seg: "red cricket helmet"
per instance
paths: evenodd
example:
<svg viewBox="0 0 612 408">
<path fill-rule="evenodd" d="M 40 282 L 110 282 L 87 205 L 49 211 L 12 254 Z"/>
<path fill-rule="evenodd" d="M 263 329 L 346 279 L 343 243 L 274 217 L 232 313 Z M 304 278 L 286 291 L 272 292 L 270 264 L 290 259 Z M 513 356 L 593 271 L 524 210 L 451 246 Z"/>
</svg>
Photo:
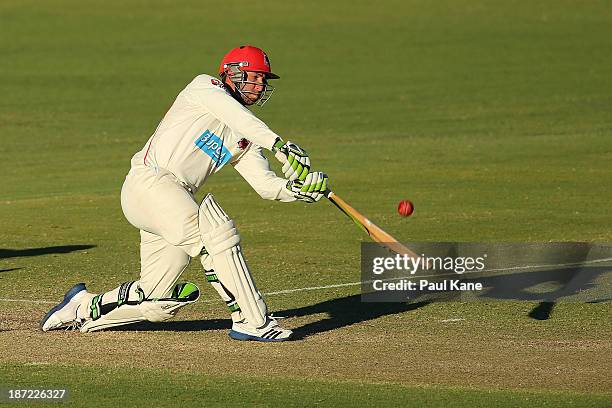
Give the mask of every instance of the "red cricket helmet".
<svg viewBox="0 0 612 408">
<path fill-rule="evenodd" d="M 265 73 L 267 79 L 278 79 L 279 76 L 271 72 L 270 62 L 268 57 L 264 51 L 256 47 L 248 45 L 244 45 L 233 49 L 226 54 L 222 60 L 219 69 L 219 74 L 221 75 L 226 74 L 227 75 L 231 74 L 230 69 L 231 66 L 236 67 L 241 71 L 248 71 L 261 72 Z"/>
</svg>

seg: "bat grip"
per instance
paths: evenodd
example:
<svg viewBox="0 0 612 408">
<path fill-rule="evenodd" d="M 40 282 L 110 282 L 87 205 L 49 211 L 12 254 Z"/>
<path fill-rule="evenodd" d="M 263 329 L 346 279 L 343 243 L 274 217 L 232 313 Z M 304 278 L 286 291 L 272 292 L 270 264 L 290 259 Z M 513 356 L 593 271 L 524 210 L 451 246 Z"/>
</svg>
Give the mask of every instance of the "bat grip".
<svg viewBox="0 0 612 408">
<path fill-rule="evenodd" d="M 276 159 L 283 164 L 288 160 L 286 155 L 282 152 L 280 150 L 276 150 L 276 151 L 274 154 Z"/>
</svg>

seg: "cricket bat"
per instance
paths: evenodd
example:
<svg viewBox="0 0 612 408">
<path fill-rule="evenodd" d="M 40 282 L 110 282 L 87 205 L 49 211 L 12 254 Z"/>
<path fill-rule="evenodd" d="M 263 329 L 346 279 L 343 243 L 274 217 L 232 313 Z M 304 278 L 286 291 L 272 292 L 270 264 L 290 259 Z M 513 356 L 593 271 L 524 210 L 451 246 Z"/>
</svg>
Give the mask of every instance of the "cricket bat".
<svg viewBox="0 0 612 408">
<path fill-rule="evenodd" d="M 333 204 L 352 220 L 357 225 L 367 233 L 373 241 L 380 243 L 381 245 L 398 254 L 402 255 L 406 255 L 412 258 L 419 258 L 419 256 L 398 241 L 392 236 L 367 218 L 330 190 L 326 190 L 325 195 Z"/>
<path fill-rule="evenodd" d="M 331 202 L 354 222 L 358 226 L 368 234 L 371 239 L 392 251 L 398 254 L 407 256 L 413 258 L 419 258 L 419 256 L 403 245 L 392 236 L 372 222 L 330 190 L 326 190 L 324 194 Z M 282 163 L 286 163 L 287 157 L 280 151 L 276 151 L 274 156 Z"/>
</svg>

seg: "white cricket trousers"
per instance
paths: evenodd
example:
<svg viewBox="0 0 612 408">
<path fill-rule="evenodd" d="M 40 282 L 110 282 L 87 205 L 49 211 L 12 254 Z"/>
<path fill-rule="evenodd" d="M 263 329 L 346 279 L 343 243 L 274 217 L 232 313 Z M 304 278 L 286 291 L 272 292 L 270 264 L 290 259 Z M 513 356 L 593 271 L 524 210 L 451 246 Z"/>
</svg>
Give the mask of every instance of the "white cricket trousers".
<svg viewBox="0 0 612 408">
<path fill-rule="evenodd" d="M 147 298 L 156 298 L 169 296 L 178 279 L 192 258 L 200 254 L 204 246 L 202 242 L 198 219 L 199 207 L 193 196 L 178 180 L 173 174 L 164 169 L 141 165 L 132 167 L 126 178 L 121 191 L 121 204 L 124 214 L 129 222 L 140 230 L 141 238 L 140 248 L 141 260 L 140 286 Z"/>
</svg>

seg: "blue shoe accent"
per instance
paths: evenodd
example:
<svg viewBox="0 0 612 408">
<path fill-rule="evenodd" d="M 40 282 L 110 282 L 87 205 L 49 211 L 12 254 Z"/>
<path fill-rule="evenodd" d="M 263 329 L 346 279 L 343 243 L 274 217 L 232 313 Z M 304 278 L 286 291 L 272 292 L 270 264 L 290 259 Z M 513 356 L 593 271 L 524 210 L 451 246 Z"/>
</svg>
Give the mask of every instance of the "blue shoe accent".
<svg viewBox="0 0 612 408">
<path fill-rule="evenodd" d="M 70 288 L 66 293 L 62 302 L 52 308 L 45 316 L 41 321 L 39 326 L 42 331 L 43 326 L 52 314 L 53 314 L 62 308 L 69 303 L 72 298 L 81 291 L 86 290 L 86 287 L 84 283 L 79 283 Z"/>
<path fill-rule="evenodd" d="M 270 338 L 265 338 L 247 334 L 236 331 L 232 329 L 229 332 L 229 337 L 235 340 L 248 341 L 272 342 L 278 342 L 287 341 L 291 338 L 278 339 Z"/>
</svg>

